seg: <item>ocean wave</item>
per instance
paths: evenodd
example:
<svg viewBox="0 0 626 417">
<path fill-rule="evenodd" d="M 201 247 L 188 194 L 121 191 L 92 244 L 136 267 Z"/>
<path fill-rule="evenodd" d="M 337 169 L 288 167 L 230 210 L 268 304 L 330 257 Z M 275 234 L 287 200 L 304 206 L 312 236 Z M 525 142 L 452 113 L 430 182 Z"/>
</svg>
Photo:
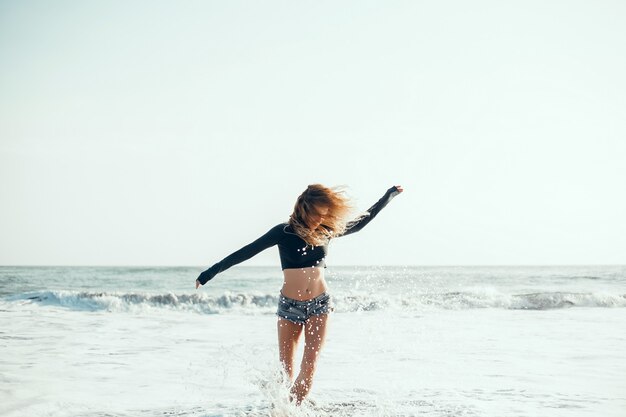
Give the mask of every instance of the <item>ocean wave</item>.
<svg viewBox="0 0 626 417">
<path fill-rule="evenodd" d="M 542 292 L 519 294 L 506 294 L 491 290 L 479 291 L 436 292 L 428 293 L 409 293 L 395 297 L 383 294 L 333 295 L 332 300 L 336 312 L 348 312 L 390 310 L 417 310 L 427 308 L 458 309 L 456 310 L 486 308 L 521 310 L 542 310 L 578 307 L 598 307 L 603 308 L 626 307 L 626 294 L 558 292 Z M 165 309 L 210 314 L 237 312 L 252 314 L 274 313 L 278 300 L 278 294 L 234 294 L 230 293 L 218 296 L 205 293 L 185 294 L 166 293 L 162 294 L 136 293 L 58 291 L 57 291 L 41 291 L 15 295 L 5 299 L 10 303 L 33 304 L 62 307 L 73 310 L 98 311 L 118 311 L 139 312 L 149 309 Z"/>
<path fill-rule="evenodd" d="M 8 298 L 10 302 L 33 303 L 52 306 L 58 306 L 76 310 L 97 311 L 101 310 L 110 311 L 141 311 L 147 309 L 165 309 L 215 314 L 231 310 L 252 311 L 277 306 L 278 296 L 265 295 L 227 294 L 217 297 L 203 293 L 191 294 L 177 294 L 171 293 L 159 294 L 137 293 L 95 292 L 56 291 L 43 291 L 18 295 Z"/>
<path fill-rule="evenodd" d="M 420 298 L 423 303 L 450 309 L 483 308 L 496 308 L 516 310 L 539 310 L 558 309 L 574 307 L 626 307 L 626 294 L 594 293 L 562 292 L 542 292 L 518 294 L 508 294 L 491 291 L 477 292 L 452 292 L 437 294 L 423 294 Z"/>
</svg>

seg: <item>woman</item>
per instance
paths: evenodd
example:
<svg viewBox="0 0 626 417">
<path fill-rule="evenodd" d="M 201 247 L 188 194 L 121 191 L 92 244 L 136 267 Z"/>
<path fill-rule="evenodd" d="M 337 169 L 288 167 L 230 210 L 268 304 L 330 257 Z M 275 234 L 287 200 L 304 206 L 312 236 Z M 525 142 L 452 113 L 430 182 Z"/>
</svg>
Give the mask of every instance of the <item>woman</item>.
<svg viewBox="0 0 626 417">
<path fill-rule="evenodd" d="M 346 223 L 345 219 L 353 208 L 349 201 L 337 187 L 329 188 L 319 184 L 311 184 L 298 198 L 288 222 L 277 224 L 261 237 L 228 256 L 200 274 L 196 281 L 196 289 L 210 280 L 217 274 L 252 257 L 271 246 L 278 245 L 284 279 L 277 310 L 278 324 L 279 357 L 289 378 L 293 381 L 294 357 L 299 337 L 304 329 L 305 346 L 299 374 L 291 388 L 291 397 L 299 405 L 310 391 L 317 359 L 325 339 L 327 321 L 329 312 L 333 310 L 324 277 L 325 259 L 331 239 L 359 231 L 366 225 L 397 195 L 403 191 L 402 186 L 393 186 L 370 208 L 366 214 Z"/>
</svg>

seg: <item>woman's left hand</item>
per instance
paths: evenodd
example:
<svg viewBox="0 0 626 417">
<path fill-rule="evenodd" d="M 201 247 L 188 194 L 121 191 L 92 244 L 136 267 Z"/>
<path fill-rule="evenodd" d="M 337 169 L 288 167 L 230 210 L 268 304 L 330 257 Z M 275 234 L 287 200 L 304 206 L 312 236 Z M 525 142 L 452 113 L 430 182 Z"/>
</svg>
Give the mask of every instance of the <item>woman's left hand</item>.
<svg viewBox="0 0 626 417">
<path fill-rule="evenodd" d="M 402 186 L 398 185 L 395 185 L 395 186 L 400 194 L 401 192 L 402 194 L 403 190 Z"/>
</svg>

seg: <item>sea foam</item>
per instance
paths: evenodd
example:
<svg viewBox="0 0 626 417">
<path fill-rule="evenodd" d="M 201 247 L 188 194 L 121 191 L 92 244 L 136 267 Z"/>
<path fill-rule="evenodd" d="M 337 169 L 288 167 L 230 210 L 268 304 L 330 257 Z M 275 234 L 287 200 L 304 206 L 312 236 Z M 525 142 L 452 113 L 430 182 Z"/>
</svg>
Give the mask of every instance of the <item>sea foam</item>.
<svg viewBox="0 0 626 417">
<path fill-rule="evenodd" d="M 489 308 L 519 310 L 540 310 L 582 307 L 610 308 L 615 307 L 626 307 L 626 294 L 602 292 L 545 292 L 509 294 L 491 290 L 416 293 L 399 295 L 379 294 L 345 295 L 333 295 L 332 299 L 336 312 L 376 311 L 381 310 L 418 310 L 426 308 L 463 309 Z M 14 295 L 6 299 L 11 303 L 29 303 L 85 311 L 133 312 L 148 309 L 162 309 L 186 311 L 204 314 L 222 314 L 232 312 L 252 314 L 263 314 L 275 311 L 279 296 L 272 294 L 262 294 L 226 293 L 218 296 L 205 293 L 163 293 L 159 294 L 135 292 L 131 293 L 117 292 L 57 291 L 41 291 Z"/>
</svg>

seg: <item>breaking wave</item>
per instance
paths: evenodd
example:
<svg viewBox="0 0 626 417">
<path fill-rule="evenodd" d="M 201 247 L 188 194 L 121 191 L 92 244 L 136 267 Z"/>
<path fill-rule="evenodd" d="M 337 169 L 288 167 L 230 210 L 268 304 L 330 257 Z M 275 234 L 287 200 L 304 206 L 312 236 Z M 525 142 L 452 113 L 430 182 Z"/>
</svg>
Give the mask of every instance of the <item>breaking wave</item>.
<svg viewBox="0 0 626 417">
<path fill-rule="evenodd" d="M 456 292 L 422 293 L 412 293 L 394 297 L 382 294 L 350 295 L 331 295 L 336 312 L 347 312 L 389 310 L 417 310 L 427 308 L 455 309 L 459 310 L 485 308 L 520 310 L 542 310 L 581 307 L 594 307 L 599 308 L 626 307 L 626 294 L 559 292 L 543 292 L 520 294 L 508 294 L 491 291 L 460 291 Z M 43 291 L 18 294 L 5 299 L 8 303 L 35 304 L 85 311 L 138 312 L 152 309 L 186 311 L 207 314 L 219 314 L 233 312 L 248 314 L 269 314 L 275 311 L 278 300 L 278 294 L 264 294 L 258 295 L 229 293 L 217 296 L 204 293 L 188 294 L 165 293 L 161 294 L 138 293 L 57 291 Z"/>
</svg>

